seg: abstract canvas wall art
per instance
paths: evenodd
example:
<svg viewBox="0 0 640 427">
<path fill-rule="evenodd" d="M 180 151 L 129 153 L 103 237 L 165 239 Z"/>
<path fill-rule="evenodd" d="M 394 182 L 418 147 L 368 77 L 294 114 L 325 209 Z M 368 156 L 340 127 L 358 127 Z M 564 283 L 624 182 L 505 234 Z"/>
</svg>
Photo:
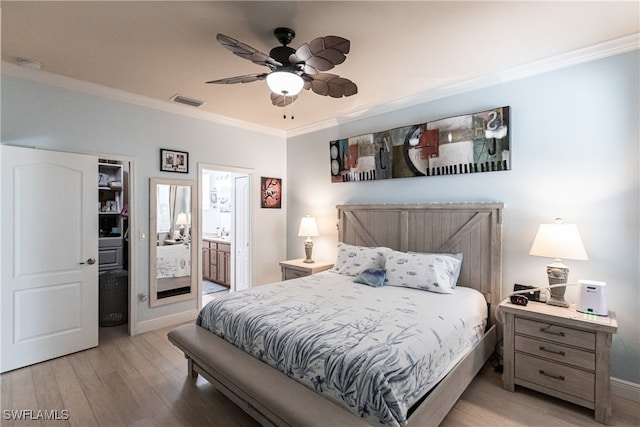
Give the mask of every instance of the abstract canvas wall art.
<svg viewBox="0 0 640 427">
<path fill-rule="evenodd" d="M 476 113 L 446 118 L 422 124 L 406 126 L 380 132 L 356 136 L 344 139 L 330 141 L 331 182 L 363 181 L 405 177 L 434 176 L 510 170 L 510 108 L 506 106 Z"/>
</svg>

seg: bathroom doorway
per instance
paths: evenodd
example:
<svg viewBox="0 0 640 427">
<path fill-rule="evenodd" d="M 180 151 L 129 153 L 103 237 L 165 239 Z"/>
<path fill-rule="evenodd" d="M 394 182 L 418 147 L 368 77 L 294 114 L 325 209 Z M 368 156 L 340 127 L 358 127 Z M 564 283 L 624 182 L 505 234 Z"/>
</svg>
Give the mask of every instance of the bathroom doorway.
<svg viewBox="0 0 640 427">
<path fill-rule="evenodd" d="M 199 174 L 201 233 L 200 237 L 201 257 L 201 277 L 200 306 L 204 305 L 212 299 L 224 294 L 251 287 L 251 195 L 251 185 L 252 171 L 213 165 L 199 165 Z"/>
</svg>

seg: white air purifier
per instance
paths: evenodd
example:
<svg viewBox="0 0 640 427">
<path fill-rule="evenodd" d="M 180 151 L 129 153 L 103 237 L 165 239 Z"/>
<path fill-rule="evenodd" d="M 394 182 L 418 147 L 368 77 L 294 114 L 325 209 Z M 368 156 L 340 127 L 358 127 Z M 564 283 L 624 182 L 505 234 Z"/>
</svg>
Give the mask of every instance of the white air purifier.
<svg viewBox="0 0 640 427">
<path fill-rule="evenodd" d="M 597 281 L 587 280 L 579 280 L 578 283 L 579 288 L 576 309 L 579 312 L 601 316 L 608 316 L 608 311 L 606 299 L 606 283 Z"/>
</svg>

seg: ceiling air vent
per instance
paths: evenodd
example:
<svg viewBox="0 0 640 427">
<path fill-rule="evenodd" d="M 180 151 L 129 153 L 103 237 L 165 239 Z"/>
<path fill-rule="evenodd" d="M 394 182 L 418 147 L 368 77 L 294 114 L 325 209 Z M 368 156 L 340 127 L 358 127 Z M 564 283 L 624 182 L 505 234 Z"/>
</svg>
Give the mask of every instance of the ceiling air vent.
<svg viewBox="0 0 640 427">
<path fill-rule="evenodd" d="M 197 99 L 191 98 L 176 94 L 172 97 L 171 98 L 174 102 L 196 107 L 196 108 L 201 106 L 206 103 L 205 102 Z"/>
</svg>

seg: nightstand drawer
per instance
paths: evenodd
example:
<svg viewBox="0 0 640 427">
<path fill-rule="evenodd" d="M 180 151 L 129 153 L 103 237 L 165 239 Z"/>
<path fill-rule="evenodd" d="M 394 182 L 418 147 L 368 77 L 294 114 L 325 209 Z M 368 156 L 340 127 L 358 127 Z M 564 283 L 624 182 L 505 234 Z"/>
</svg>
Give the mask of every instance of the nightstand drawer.
<svg viewBox="0 0 640 427">
<path fill-rule="evenodd" d="M 304 277 L 325 271 L 333 267 L 333 263 L 323 262 L 316 262 L 306 263 L 304 259 L 297 259 L 293 260 L 283 261 L 279 263 L 281 268 L 282 278 L 283 281 Z"/>
<path fill-rule="evenodd" d="M 515 320 L 515 333 L 536 337 L 564 344 L 591 350 L 595 350 L 595 333 L 583 331 L 553 324 L 540 322 L 532 320 L 517 317 Z"/>
<path fill-rule="evenodd" d="M 286 269 L 284 273 L 284 279 L 282 280 L 288 280 L 307 276 L 310 274 L 307 272 L 296 270 L 290 269 Z"/>
<path fill-rule="evenodd" d="M 515 350 L 548 359 L 561 362 L 589 370 L 595 370 L 595 354 L 593 353 L 573 348 L 522 336 L 515 335 Z"/>
<path fill-rule="evenodd" d="M 591 373 L 520 353 L 515 353 L 515 375 L 516 379 L 520 379 L 582 399 L 594 403 L 595 375 Z"/>
</svg>

